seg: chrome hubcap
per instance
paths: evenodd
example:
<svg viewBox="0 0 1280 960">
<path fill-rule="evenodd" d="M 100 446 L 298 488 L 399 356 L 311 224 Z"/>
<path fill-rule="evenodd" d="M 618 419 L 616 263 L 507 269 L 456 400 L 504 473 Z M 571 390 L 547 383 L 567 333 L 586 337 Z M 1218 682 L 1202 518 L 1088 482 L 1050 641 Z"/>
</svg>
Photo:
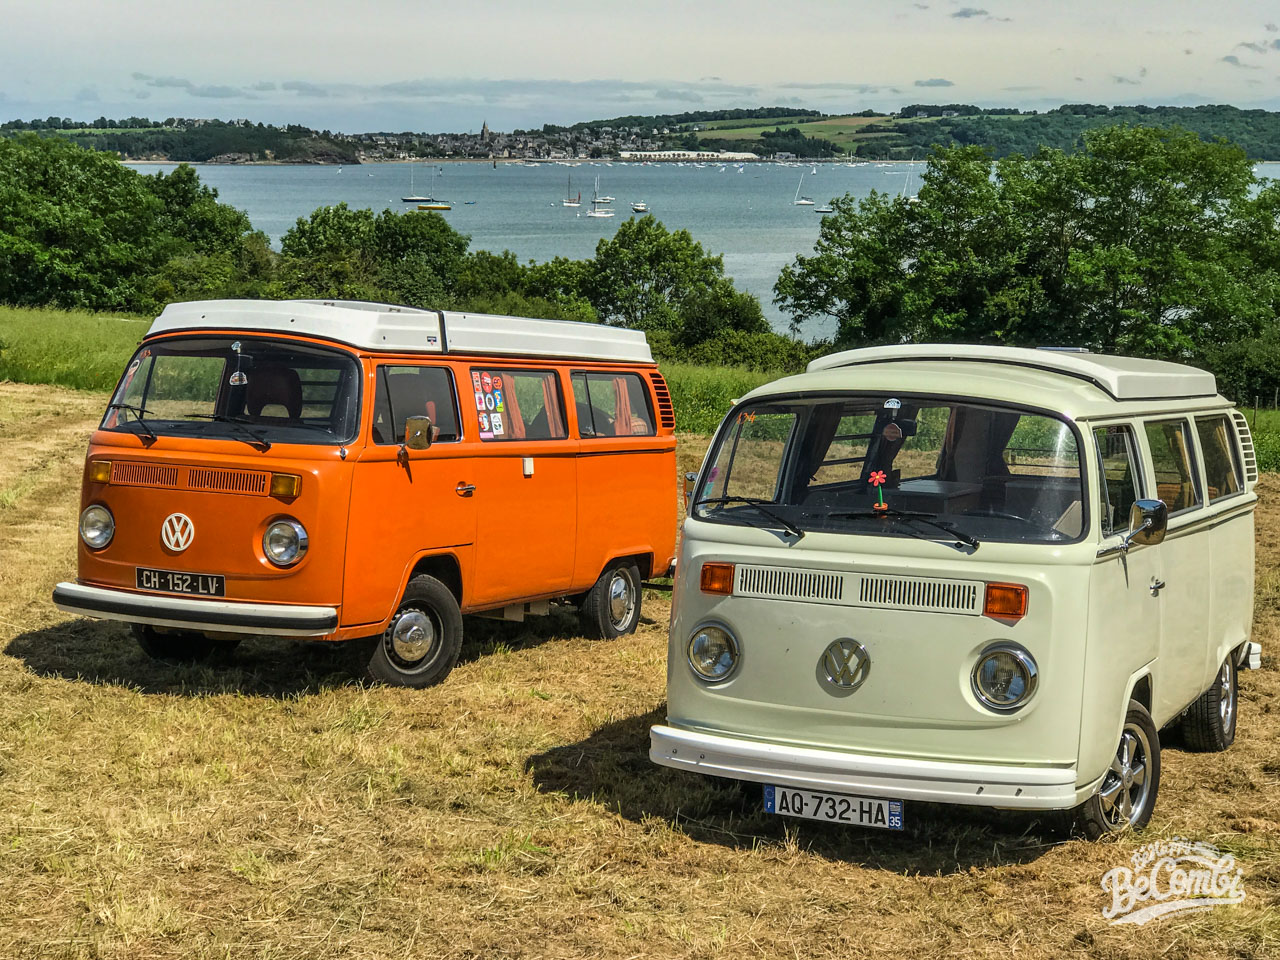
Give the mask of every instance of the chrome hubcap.
<svg viewBox="0 0 1280 960">
<path fill-rule="evenodd" d="M 616 573 L 610 581 L 608 591 L 609 617 L 613 626 L 619 629 L 629 622 L 633 613 L 635 605 L 635 597 L 630 581 L 624 574 Z"/>
<path fill-rule="evenodd" d="M 401 611 L 388 630 L 391 649 L 399 660 L 411 665 L 416 665 L 425 659 L 431 652 L 435 644 L 436 636 L 436 629 L 432 620 L 425 612 L 413 609 Z"/>
<path fill-rule="evenodd" d="M 1221 724 L 1223 731 L 1230 731 L 1235 707 L 1235 690 L 1232 681 L 1232 673 L 1230 663 L 1225 661 L 1218 676 L 1219 695 L 1220 699 L 1219 706 Z"/>
<path fill-rule="evenodd" d="M 1144 731 L 1136 724 L 1126 724 L 1119 747 L 1099 790 L 1102 813 L 1113 829 L 1119 830 L 1143 814 L 1149 799 L 1148 765 L 1150 754 L 1150 744 Z"/>
</svg>

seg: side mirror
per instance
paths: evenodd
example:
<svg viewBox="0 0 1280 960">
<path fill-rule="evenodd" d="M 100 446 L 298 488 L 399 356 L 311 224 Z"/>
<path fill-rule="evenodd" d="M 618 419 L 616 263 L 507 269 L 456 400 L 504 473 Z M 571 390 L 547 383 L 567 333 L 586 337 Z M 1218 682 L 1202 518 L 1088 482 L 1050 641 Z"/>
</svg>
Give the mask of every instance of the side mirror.
<svg viewBox="0 0 1280 960">
<path fill-rule="evenodd" d="M 439 429 L 433 425 L 429 416 L 411 416 L 406 418 L 404 433 L 404 446 L 411 450 L 424 450 L 429 448 L 439 435 Z"/>
<path fill-rule="evenodd" d="M 685 507 L 687 512 L 690 503 L 693 490 L 693 486 L 697 480 L 697 472 L 685 472 L 683 480 L 683 494 Z"/>
<path fill-rule="evenodd" d="M 1142 546 L 1159 544 L 1166 536 L 1168 513 L 1166 504 L 1162 500 L 1140 499 L 1133 504 L 1130 513 L 1129 530 L 1124 539 L 1123 545 L 1126 550 L 1134 543 Z"/>
</svg>

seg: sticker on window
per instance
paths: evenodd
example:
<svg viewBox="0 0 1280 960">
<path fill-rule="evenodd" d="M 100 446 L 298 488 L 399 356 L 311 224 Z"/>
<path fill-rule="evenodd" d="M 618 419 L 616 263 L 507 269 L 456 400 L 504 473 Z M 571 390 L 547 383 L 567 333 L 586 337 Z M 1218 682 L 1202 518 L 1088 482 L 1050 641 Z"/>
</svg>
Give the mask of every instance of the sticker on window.
<svg viewBox="0 0 1280 960">
<path fill-rule="evenodd" d="M 487 393 L 492 389 L 492 377 L 487 371 L 481 373 L 481 381 L 483 390 Z"/>
<path fill-rule="evenodd" d="M 477 411 L 484 411 L 486 406 L 485 395 L 482 391 L 478 390 L 475 393 L 475 400 Z"/>
<path fill-rule="evenodd" d="M 473 372 L 472 377 L 474 388 L 477 392 L 481 391 L 481 378 L 479 372 Z"/>
<path fill-rule="evenodd" d="M 490 393 L 485 395 L 484 404 L 487 410 L 491 412 L 495 410 L 496 406 L 494 394 Z"/>
<path fill-rule="evenodd" d="M 504 411 L 503 396 L 502 392 L 495 387 L 493 394 L 495 405 L 495 409 L 500 412 Z"/>
<path fill-rule="evenodd" d="M 243 372 L 236 370 L 231 376 L 229 380 L 230 385 L 235 386 L 243 386 L 247 384 L 247 377 Z"/>
<path fill-rule="evenodd" d="M 504 427 L 501 413 L 494 412 L 489 416 L 493 436 L 501 436 L 504 432 Z"/>
</svg>

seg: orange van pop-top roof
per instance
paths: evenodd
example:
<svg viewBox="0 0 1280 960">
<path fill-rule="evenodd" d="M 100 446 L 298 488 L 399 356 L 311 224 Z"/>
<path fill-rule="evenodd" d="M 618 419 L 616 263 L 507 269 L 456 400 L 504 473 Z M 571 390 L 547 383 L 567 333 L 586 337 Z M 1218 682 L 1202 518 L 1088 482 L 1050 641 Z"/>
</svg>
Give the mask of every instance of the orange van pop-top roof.
<svg viewBox="0 0 1280 960">
<path fill-rule="evenodd" d="M 147 336 L 189 330 L 225 329 L 259 333 L 283 333 L 323 338 L 374 351 L 444 353 L 586 359 L 649 364 L 654 360 L 643 332 L 597 324 L 458 312 L 425 310 L 404 306 L 353 301 L 290 300 L 286 301 L 216 300 L 169 304 L 151 326 Z"/>
</svg>

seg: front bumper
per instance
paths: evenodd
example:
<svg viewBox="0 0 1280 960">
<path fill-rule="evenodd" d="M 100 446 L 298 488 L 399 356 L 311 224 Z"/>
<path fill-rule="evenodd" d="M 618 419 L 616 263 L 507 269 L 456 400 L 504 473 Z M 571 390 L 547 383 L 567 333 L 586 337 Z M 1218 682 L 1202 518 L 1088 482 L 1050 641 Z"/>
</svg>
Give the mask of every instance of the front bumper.
<svg viewBox="0 0 1280 960">
<path fill-rule="evenodd" d="M 1077 787 L 1075 767 L 1034 767 L 919 760 L 793 747 L 696 732 L 660 725 L 651 728 L 650 759 L 657 764 L 720 777 L 838 793 L 908 800 L 1033 810 L 1068 809 L 1092 795 L 1096 784 Z"/>
<path fill-rule="evenodd" d="M 55 607 L 65 612 L 98 618 L 207 632 L 258 633 L 283 636 L 323 636 L 334 632 L 338 625 L 338 613 L 335 607 L 322 606 L 270 604 L 182 597 L 158 594 L 148 594 L 62 582 L 55 587 L 52 597 Z"/>
</svg>

